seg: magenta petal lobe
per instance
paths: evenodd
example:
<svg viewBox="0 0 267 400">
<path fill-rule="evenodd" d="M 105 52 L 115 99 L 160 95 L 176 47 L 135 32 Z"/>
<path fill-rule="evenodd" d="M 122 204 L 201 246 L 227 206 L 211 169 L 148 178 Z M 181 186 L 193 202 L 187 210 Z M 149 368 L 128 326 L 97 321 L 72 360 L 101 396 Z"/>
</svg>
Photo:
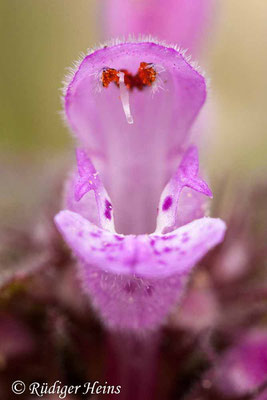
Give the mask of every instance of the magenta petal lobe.
<svg viewBox="0 0 267 400">
<path fill-rule="evenodd" d="M 116 235 L 107 231 L 100 229 L 78 214 L 66 210 L 61 212 L 55 217 L 55 221 L 59 229 L 67 242 L 79 259 L 88 264 L 92 264 L 96 265 L 103 270 L 125 275 L 126 274 L 150 277 L 165 277 L 176 273 L 181 274 L 189 272 L 196 262 L 208 252 L 212 247 L 221 242 L 223 238 L 225 229 L 225 225 L 220 219 L 204 218 L 192 222 L 166 235 L 140 235 L 136 236 L 132 235 L 125 236 L 121 235 Z"/>
<path fill-rule="evenodd" d="M 61 211 L 55 218 L 55 222 L 65 239 L 80 261 L 80 275 L 82 284 L 85 291 L 90 297 L 107 324 L 113 327 L 125 329 L 153 329 L 162 323 L 172 307 L 179 301 L 190 272 L 196 263 L 201 258 L 214 246 L 222 241 L 225 229 L 225 225 L 220 219 L 202 218 L 180 228 L 175 231 L 165 235 L 132 235 L 126 236 L 114 234 L 97 227 L 81 216 L 70 211 Z"/>
<path fill-rule="evenodd" d="M 164 189 L 160 200 L 156 232 L 164 233 L 168 230 L 174 229 L 177 225 L 177 215 L 178 203 L 182 190 L 186 187 L 209 197 L 212 197 L 212 193 L 206 182 L 198 176 L 199 164 L 197 147 L 191 146 L 184 155 L 179 167 Z"/>
<path fill-rule="evenodd" d="M 76 177 L 76 181 L 74 193 L 74 197 L 76 201 L 80 201 L 89 191 L 93 190 L 95 194 L 95 198 L 98 209 L 99 219 L 100 226 L 108 230 L 113 232 L 115 231 L 113 217 L 112 205 L 109 197 L 103 185 L 98 173 L 95 169 L 91 161 L 83 150 L 77 148 L 76 154 L 77 158 L 78 174 Z"/>
</svg>

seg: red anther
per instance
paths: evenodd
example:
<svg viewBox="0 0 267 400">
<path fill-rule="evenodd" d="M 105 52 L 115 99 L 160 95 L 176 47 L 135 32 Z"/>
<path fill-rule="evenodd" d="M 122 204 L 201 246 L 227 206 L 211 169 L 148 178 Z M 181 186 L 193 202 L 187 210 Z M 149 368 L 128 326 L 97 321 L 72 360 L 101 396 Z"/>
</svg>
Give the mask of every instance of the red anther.
<svg viewBox="0 0 267 400">
<path fill-rule="evenodd" d="M 118 73 L 123 71 L 124 75 L 124 82 L 126 86 L 130 91 L 134 88 L 138 88 L 136 89 L 141 90 L 146 86 L 151 86 L 156 79 L 157 74 L 151 63 L 141 62 L 136 75 L 131 74 L 128 70 L 124 69 L 117 70 L 111 68 L 103 70 L 102 77 L 102 82 L 103 86 L 107 88 L 109 86 L 110 82 L 114 82 L 119 87 L 119 80 Z"/>
<path fill-rule="evenodd" d="M 110 82 L 115 82 L 118 86 L 119 84 L 119 82 L 118 71 L 114 69 L 111 68 L 103 70 L 102 75 L 102 82 L 103 86 L 107 88 L 109 86 Z"/>
</svg>

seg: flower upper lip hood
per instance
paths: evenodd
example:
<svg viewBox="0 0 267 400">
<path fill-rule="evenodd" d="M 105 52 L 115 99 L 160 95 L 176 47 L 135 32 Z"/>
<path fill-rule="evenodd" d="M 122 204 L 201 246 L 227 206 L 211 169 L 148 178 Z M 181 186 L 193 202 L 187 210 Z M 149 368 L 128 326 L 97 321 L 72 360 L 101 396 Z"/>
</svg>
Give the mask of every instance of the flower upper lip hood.
<svg viewBox="0 0 267 400">
<path fill-rule="evenodd" d="M 66 120 L 81 147 L 85 148 L 101 175 L 103 182 L 111 197 L 116 216 L 116 227 L 119 232 L 128 233 L 141 233 L 152 232 L 155 228 L 157 202 L 161 192 L 177 165 L 177 159 L 188 144 L 190 128 L 206 99 L 206 86 L 204 78 L 195 66 L 190 64 L 184 55 L 178 48 L 166 46 L 147 40 L 143 42 L 134 41 L 125 43 L 116 42 L 90 53 L 78 64 L 72 74 L 68 77 L 65 89 L 64 104 Z M 127 123 L 118 88 L 113 82 L 105 89 L 101 82 L 101 75 L 104 69 L 111 68 L 118 70 L 126 69 L 135 75 L 142 61 L 152 64 L 159 72 L 153 85 L 140 91 L 133 89 L 129 94 L 129 102 L 134 123 Z"/>
<path fill-rule="evenodd" d="M 80 275 L 84 289 L 109 326 L 125 329 L 153 329 L 162 322 L 172 306 L 179 300 L 190 272 L 196 263 L 214 246 L 222 241 L 226 225 L 219 219 L 205 217 L 206 197 L 213 197 L 207 184 L 199 175 L 198 153 L 196 146 L 188 146 L 190 129 L 206 99 L 206 87 L 204 78 L 179 49 L 148 41 L 142 42 L 134 41 L 125 43 L 115 43 L 92 52 L 81 61 L 68 79 L 64 94 L 64 103 L 66 119 L 77 139 L 77 171 L 72 173 L 66 183 L 65 194 L 65 209 L 54 218 L 57 227 L 78 259 Z"/>
<path fill-rule="evenodd" d="M 150 127 L 146 127 L 147 120 L 155 116 L 155 110 L 160 111 L 161 117 L 159 121 L 160 129 L 165 128 L 164 135 L 168 134 L 165 129 L 171 128 L 173 141 L 168 144 L 172 148 L 183 142 L 190 126 L 206 99 L 206 86 L 204 77 L 200 73 L 195 65 L 189 63 L 189 58 L 185 58 L 185 53 L 175 46 L 168 47 L 164 44 L 156 43 L 147 39 L 147 41 L 134 41 L 125 43 L 116 41 L 110 46 L 106 46 L 90 53 L 82 60 L 78 67 L 67 77 L 66 82 L 64 99 L 65 113 L 69 124 L 75 135 L 83 145 L 92 147 L 96 152 L 103 153 L 104 148 L 96 145 L 101 145 L 102 132 L 106 130 L 106 125 L 100 121 L 109 118 L 110 131 L 114 126 L 118 132 L 121 127 L 129 132 L 136 132 L 140 129 L 143 138 Z M 144 61 L 161 67 L 161 71 L 159 75 L 162 87 L 153 97 L 150 90 L 131 96 L 131 108 L 135 123 L 133 127 L 128 126 L 122 109 L 119 105 L 118 93 L 115 87 L 109 87 L 107 91 L 101 89 L 101 85 L 98 81 L 102 71 L 107 67 L 119 70 L 123 68 L 135 73 L 138 69 L 140 63 Z M 98 129 L 96 134 L 95 127 L 98 122 Z M 166 107 L 170 111 L 165 115 Z M 161 108 L 168 101 L 165 109 Z M 144 112 L 147 119 L 143 120 Z"/>
</svg>

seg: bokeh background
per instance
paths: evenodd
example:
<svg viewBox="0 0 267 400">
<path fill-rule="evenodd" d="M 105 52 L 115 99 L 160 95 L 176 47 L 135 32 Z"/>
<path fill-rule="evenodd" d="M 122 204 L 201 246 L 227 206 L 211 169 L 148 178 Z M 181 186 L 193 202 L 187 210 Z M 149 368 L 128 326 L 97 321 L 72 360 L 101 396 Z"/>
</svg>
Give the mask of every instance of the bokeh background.
<svg viewBox="0 0 267 400">
<path fill-rule="evenodd" d="M 60 117 L 60 90 L 66 70 L 82 51 L 100 42 L 104 23 L 103 12 L 103 2 L 99 0 L 0 0 L 0 45 L 1 51 L 0 74 L 0 174 L 1 193 L 0 200 L 2 221 L 22 220 L 32 215 L 39 200 L 45 196 L 49 197 L 46 182 L 57 173 L 62 173 L 66 153 L 70 152 L 72 140 Z M 255 170 L 259 172 L 266 166 L 267 126 L 267 76 L 266 72 L 267 54 L 267 2 L 263 0 L 218 0 L 218 12 L 200 63 L 211 80 L 211 98 L 216 109 L 216 118 L 209 136 L 209 151 L 205 152 L 206 163 L 212 181 L 230 171 L 238 176 L 243 177 Z"/>
</svg>

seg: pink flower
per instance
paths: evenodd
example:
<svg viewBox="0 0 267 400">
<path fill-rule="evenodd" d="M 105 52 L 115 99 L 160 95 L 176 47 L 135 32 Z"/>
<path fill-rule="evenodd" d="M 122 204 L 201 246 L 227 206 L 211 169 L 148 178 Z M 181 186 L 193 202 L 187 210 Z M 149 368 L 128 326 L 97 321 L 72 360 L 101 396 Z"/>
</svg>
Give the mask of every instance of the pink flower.
<svg viewBox="0 0 267 400">
<path fill-rule="evenodd" d="M 66 184 L 66 209 L 54 217 L 58 228 L 79 261 L 79 270 L 84 289 L 108 326 L 129 330 L 152 329 L 160 325 L 173 306 L 179 301 L 189 274 L 196 263 L 214 246 L 223 240 L 225 225 L 221 220 L 204 217 L 204 195 L 211 197 L 211 192 L 207 184 L 198 175 L 198 156 L 196 146 L 188 147 L 177 170 L 177 161 L 188 145 L 189 130 L 205 101 L 206 91 L 204 78 L 184 57 L 177 49 L 150 42 L 130 42 L 104 47 L 86 56 L 76 69 L 67 84 L 64 99 L 66 118 L 82 149 L 77 150 L 78 173 L 74 173 Z M 97 171 L 89 157 L 93 158 Z M 181 211 L 177 205 L 182 204 Z"/>
<path fill-rule="evenodd" d="M 183 48 L 189 49 L 191 55 L 198 52 L 202 43 L 203 37 L 206 33 L 207 27 L 214 18 L 215 0 L 126 0 L 106 0 L 103 8 L 103 2 L 100 8 L 104 10 L 105 20 L 105 31 L 107 37 L 114 36 L 120 36 L 132 34 L 137 35 L 141 34 L 152 35 L 172 43 L 176 43 Z"/>
<path fill-rule="evenodd" d="M 262 384 L 266 382 L 267 370 L 267 332 L 265 328 L 262 329 L 258 328 L 252 330 L 238 338 L 238 343 L 225 353 L 215 371 L 215 381 L 217 386 L 225 395 L 232 396 L 242 396 L 254 391 Z M 261 399 L 265 398 L 266 394 L 263 393 Z"/>
</svg>

